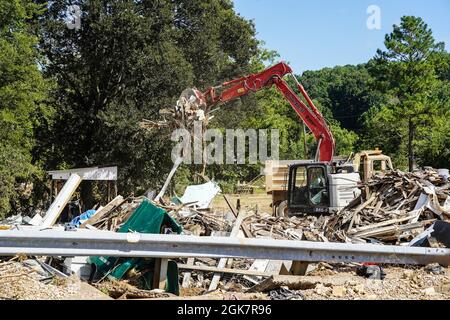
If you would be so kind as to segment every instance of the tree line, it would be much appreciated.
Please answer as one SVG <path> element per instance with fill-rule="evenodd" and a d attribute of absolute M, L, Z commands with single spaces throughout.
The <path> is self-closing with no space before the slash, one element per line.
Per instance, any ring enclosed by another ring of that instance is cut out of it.
<path fill-rule="evenodd" d="M 259 71 L 280 59 L 276 52 L 268 50 L 256 38 L 255 25 L 235 12 L 231 0 L 113 0 L 44 1 L 40 0 L 0 0 L 0 216 L 24 207 L 33 208 L 42 204 L 48 191 L 44 171 L 109 164 L 119 166 L 119 189 L 122 194 L 141 194 L 148 189 L 160 187 L 172 165 L 170 131 L 163 129 L 150 132 L 139 129 L 138 123 L 143 119 L 157 120 L 161 109 L 174 105 L 181 92 L 188 87 L 206 88 L 243 75 Z M 450 55 L 434 37 L 431 30 L 421 18 L 405 16 L 386 37 L 384 45 L 366 64 L 344 66 L 304 72 L 298 78 L 326 118 L 336 139 L 338 155 L 346 155 L 359 150 L 378 147 L 393 158 L 396 166 L 404 170 L 417 166 L 449 167 L 450 133 Z M 210 126 L 218 128 L 280 129 L 280 156 L 284 159 L 311 158 L 315 152 L 314 140 L 281 95 L 272 88 L 245 97 L 229 104 L 216 114 Z M 240 180 L 249 181 L 261 172 L 258 166 L 213 166 L 208 167 L 207 174 L 222 183 L 225 190 Z M 193 182 L 194 166 L 183 166 L 177 174 L 175 188 L 179 193 L 185 185 Z M 68 5 L 77 5 L 81 9 L 80 28 L 68 28 Z M 95 184 L 83 184 L 83 194 L 102 194 Z"/>

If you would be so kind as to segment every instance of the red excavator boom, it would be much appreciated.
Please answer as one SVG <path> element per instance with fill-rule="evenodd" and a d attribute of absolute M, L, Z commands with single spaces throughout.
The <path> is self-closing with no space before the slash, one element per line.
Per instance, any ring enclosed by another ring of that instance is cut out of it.
<path fill-rule="evenodd" d="M 325 120 L 312 101 L 303 87 L 298 81 L 294 75 L 292 69 L 285 63 L 281 62 L 259 73 L 250 75 L 242 78 L 233 80 L 216 87 L 212 87 L 201 93 L 196 92 L 202 104 L 209 106 L 215 105 L 219 103 L 225 103 L 245 95 L 251 92 L 255 92 L 275 85 L 288 101 L 297 114 L 311 131 L 318 142 L 318 160 L 324 162 L 331 162 L 333 157 L 335 143 L 331 132 Z M 293 77 L 299 91 L 304 98 L 308 106 L 304 103 L 283 78 L 289 74 Z"/>

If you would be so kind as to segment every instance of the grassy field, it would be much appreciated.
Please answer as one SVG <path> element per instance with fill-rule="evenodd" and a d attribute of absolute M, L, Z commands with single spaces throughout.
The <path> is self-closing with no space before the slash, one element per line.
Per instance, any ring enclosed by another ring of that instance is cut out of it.
<path fill-rule="evenodd" d="M 258 206 L 260 212 L 264 212 L 271 213 L 272 211 L 270 205 L 272 201 L 272 196 L 265 193 L 255 193 L 257 194 L 233 195 L 227 195 L 233 205 L 236 206 L 237 200 L 240 199 L 241 204 L 241 208 L 245 210 L 254 210 Z M 223 195 L 218 195 L 214 200 L 212 204 L 213 209 L 220 211 L 229 211 L 228 206 L 224 199 Z"/>

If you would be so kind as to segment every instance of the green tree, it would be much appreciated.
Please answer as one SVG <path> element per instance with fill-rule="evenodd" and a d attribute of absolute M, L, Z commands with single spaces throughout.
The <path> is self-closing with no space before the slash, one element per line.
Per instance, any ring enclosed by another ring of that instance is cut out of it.
<path fill-rule="evenodd" d="M 433 104 L 435 109 L 439 110 L 438 114 L 434 117 L 427 124 L 417 127 L 418 135 L 421 139 L 417 141 L 417 154 L 422 164 L 432 166 L 436 168 L 450 168 L 450 121 L 450 80 L 445 81 L 440 81 L 440 83 L 432 94 L 430 100 L 430 104 Z"/>
<path fill-rule="evenodd" d="M 369 120 L 373 128 L 372 133 L 378 134 L 383 133 L 386 140 L 393 140 L 408 156 L 408 166 L 410 171 L 414 169 L 416 159 L 415 154 L 417 147 L 416 142 L 422 137 L 418 136 L 420 127 L 432 126 L 433 118 L 440 111 L 436 104 L 432 102 L 431 96 L 439 84 L 433 63 L 436 54 L 443 51 L 443 43 L 436 43 L 431 30 L 421 18 L 410 16 L 403 16 L 400 25 L 394 25 L 392 33 L 386 35 L 384 43 L 386 47 L 386 51 L 378 50 L 377 55 L 369 65 L 369 69 L 375 80 L 375 86 L 390 97 L 389 101 L 377 110 L 382 114 L 377 114 L 374 118 Z"/>
<path fill-rule="evenodd" d="M 326 68 L 316 71 L 307 71 L 303 73 L 300 80 L 311 97 L 318 100 L 324 107 L 331 110 L 333 117 L 346 129 L 359 132 L 363 128 L 362 116 L 369 108 L 381 101 L 382 95 L 378 92 L 373 90 L 370 85 L 371 81 L 371 77 L 364 63 L 356 66 L 347 65 L 330 68 Z"/>
<path fill-rule="evenodd" d="M 0 217 L 5 215 L 17 201 L 19 196 L 15 189 L 18 184 L 29 181 L 33 174 L 38 174 L 38 168 L 34 166 L 31 151 L 35 144 L 35 129 L 39 124 L 40 120 L 45 118 L 49 111 L 43 102 L 46 96 L 47 84 L 43 79 L 38 68 L 38 55 L 36 49 L 37 39 L 31 33 L 30 22 L 33 17 L 42 11 L 39 7 L 26 1 L 18 0 L 0 0 Z"/>

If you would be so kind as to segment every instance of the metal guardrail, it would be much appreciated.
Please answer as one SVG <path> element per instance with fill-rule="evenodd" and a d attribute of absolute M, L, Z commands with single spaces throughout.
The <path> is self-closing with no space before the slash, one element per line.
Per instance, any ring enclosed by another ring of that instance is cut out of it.
<path fill-rule="evenodd" d="M 345 262 L 365 262 L 399 264 L 414 264 L 425 265 L 431 263 L 438 263 L 445 266 L 450 264 L 450 249 L 376 245 L 368 244 L 325 243 L 285 240 L 206 237 L 199 237 L 180 235 L 163 235 L 130 233 L 126 234 L 109 232 L 81 230 L 76 231 L 34 230 L 9 230 L 0 232 L 0 256 L 10 256 L 18 254 L 23 254 L 41 256 L 106 256 L 129 257 L 180 258 L 205 257 L 214 258 L 239 258 L 279 260 Z"/>

